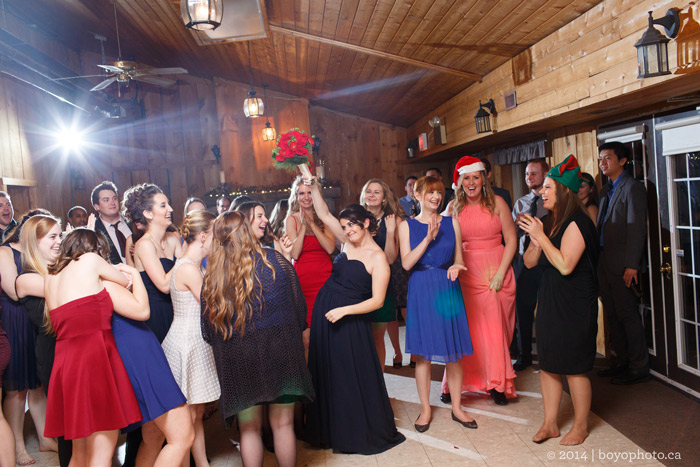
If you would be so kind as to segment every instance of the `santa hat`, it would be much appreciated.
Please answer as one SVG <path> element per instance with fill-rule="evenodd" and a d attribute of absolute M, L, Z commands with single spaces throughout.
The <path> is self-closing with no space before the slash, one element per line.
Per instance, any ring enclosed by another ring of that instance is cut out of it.
<path fill-rule="evenodd" d="M 455 167 L 453 180 L 454 180 L 452 187 L 455 191 L 458 187 L 458 183 L 460 176 L 466 174 L 485 170 L 485 166 L 481 160 L 475 157 L 471 156 L 463 156 L 457 163 Z"/>
<path fill-rule="evenodd" d="M 562 184 L 575 193 L 579 191 L 582 182 L 585 181 L 581 176 L 580 167 L 577 160 L 573 154 L 568 156 L 565 160 L 551 169 L 546 176 Z"/>

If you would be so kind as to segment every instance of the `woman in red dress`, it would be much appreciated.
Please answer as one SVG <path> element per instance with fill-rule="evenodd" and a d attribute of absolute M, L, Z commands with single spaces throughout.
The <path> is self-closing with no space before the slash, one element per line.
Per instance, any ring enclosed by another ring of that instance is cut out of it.
<path fill-rule="evenodd" d="M 326 229 L 314 210 L 311 187 L 303 184 L 303 179 L 300 175 L 293 183 L 289 200 L 289 208 L 285 224 L 285 231 L 293 244 L 291 254 L 293 261 L 307 305 L 307 325 L 311 324 L 311 316 L 317 294 L 331 274 L 332 266 L 330 255 L 335 250 L 335 238 L 332 232 Z M 303 333 L 304 346 L 308 354 L 310 329 L 308 327 Z"/>
<path fill-rule="evenodd" d="M 58 260 L 50 267 L 45 286 L 46 301 L 51 326 L 57 337 L 55 356 L 48 398 L 45 437 L 63 437 L 74 440 L 71 465 L 111 466 L 119 429 L 141 420 L 141 414 L 128 376 L 118 352 L 110 324 L 113 310 L 125 316 L 140 319 L 147 317 L 149 312 L 147 292 L 138 272 L 134 268 L 121 264 L 115 267 L 105 260 L 109 247 L 102 236 L 88 229 L 76 229 L 62 242 Z M 133 284 L 133 294 L 125 288 L 130 280 Z"/>

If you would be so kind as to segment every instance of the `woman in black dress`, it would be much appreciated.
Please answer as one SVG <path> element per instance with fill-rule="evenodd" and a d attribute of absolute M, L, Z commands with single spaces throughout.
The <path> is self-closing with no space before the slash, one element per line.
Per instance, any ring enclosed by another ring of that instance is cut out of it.
<path fill-rule="evenodd" d="M 586 373 L 592 369 L 596 352 L 597 314 L 597 290 L 596 269 L 599 242 L 596 228 L 576 194 L 582 182 L 577 159 L 571 154 L 565 161 L 551 169 L 545 180 L 541 193 L 545 208 L 551 211 L 544 224 L 536 217 L 527 216 L 519 222 L 520 227 L 530 235 L 531 243 L 524 255 L 524 265 L 529 268 L 539 264 L 545 268 L 539 290 L 536 330 L 544 413 L 544 423 L 533 437 L 533 442 L 540 443 L 549 438 L 560 436 L 557 419 L 562 393 L 562 375 L 566 376 L 574 407 L 575 416 L 573 426 L 559 443 L 563 445 L 579 445 L 588 437 L 587 421 L 591 403 L 591 385 Z"/>
<path fill-rule="evenodd" d="M 315 180 L 305 180 L 304 184 L 310 184 L 315 211 L 326 226 L 343 244 L 342 250 L 334 262 L 332 273 L 317 295 L 312 316 L 309 356 L 309 369 L 313 378 L 316 400 L 308 406 L 305 437 L 312 444 L 346 453 L 377 454 L 400 444 L 406 438 L 396 430 L 393 411 L 389 400 L 372 333 L 370 312 L 380 308 L 384 302 L 390 276 L 390 268 L 383 250 L 373 240 L 372 234 L 376 229 L 376 219 L 360 205 L 350 205 L 339 214 L 340 221 L 331 215 Z"/>
<path fill-rule="evenodd" d="M 305 363 L 302 332 L 306 325 L 306 310 L 304 296 L 293 266 L 276 251 L 262 246 L 252 233 L 250 225 L 243 213 L 228 210 L 214 221 L 212 244 L 202 292 L 202 336 L 212 346 L 221 391 L 220 408 L 225 424 L 229 427 L 236 414 L 241 438 L 241 455 L 245 466 L 263 466 L 263 447 L 260 434 L 264 405 L 269 407 L 269 419 L 273 434 L 275 454 L 281 467 L 294 466 L 296 461 L 296 441 L 293 426 L 294 402 L 310 402 L 313 398 L 313 388 L 310 375 Z"/>

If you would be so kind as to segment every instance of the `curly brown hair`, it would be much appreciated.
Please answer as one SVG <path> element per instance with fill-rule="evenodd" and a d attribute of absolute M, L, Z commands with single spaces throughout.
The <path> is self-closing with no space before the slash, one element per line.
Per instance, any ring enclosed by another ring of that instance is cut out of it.
<path fill-rule="evenodd" d="M 244 336 L 246 327 L 252 321 L 253 305 L 262 301 L 261 283 L 256 273 L 256 263 L 262 262 L 263 266 L 271 269 L 274 278 L 274 270 L 268 261 L 261 245 L 253 235 L 247 218 L 243 213 L 236 211 L 228 211 L 218 216 L 214 223 L 212 246 L 205 275 L 202 296 L 206 304 L 206 313 L 215 330 L 223 335 L 224 339 L 232 337 L 235 332 Z"/>
<path fill-rule="evenodd" d="M 128 223 L 140 223 L 146 226 L 149 224 L 149 220 L 144 216 L 143 211 L 152 210 L 154 203 L 154 195 L 163 193 L 162 189 L 155 184 L 145 183 L 134 186 L 125 191 L 122 202 L 122 214 Z"/>

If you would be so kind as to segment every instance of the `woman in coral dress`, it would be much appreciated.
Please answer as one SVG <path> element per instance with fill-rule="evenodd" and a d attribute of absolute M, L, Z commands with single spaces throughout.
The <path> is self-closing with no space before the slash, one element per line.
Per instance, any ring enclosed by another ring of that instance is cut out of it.
<path fill-rule="evenodd" d="M 466 156 L 458 161 L 454 174 L 455 199 L 451 205 L 453 216 L 457 218 L 461 227 L 463 258 L 467 270 L 462 272 L 459 277 L 468 319 L 474 354 L 463 359 L 463 391 L 488 391 L 497 405 L 507 405 L 507 398 L 516 398 L 516 391 L 513 382 L 515 375 L 510 358 L 509 347 L 512 339 L 515 321 L 515 281 L 511 265 L 516 249 L 516 233 L 510 210 L 502 198 L 494 194 L 487 180 L 483 163 L 477 158 Z M 442 389 L 443 394 L 448 392 L 446 378 L 443 378 Z"/>

